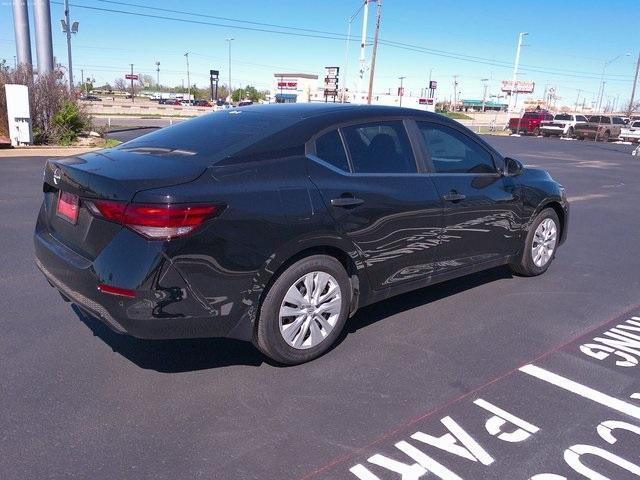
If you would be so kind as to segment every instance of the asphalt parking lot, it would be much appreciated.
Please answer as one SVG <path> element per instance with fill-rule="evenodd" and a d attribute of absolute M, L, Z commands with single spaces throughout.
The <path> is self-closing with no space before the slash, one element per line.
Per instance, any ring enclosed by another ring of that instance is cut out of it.
<path fill-rule="evenodd" d="M 572 204 L 569 237 L 547 274 L 533 278 L 514 277 L 503 267 L 413 292 L 361 310 L 347 325 L 347 333 L 334 350 L 314 362 L 285 369 L 270 364 L 250 345 L 228 340 L 143 341 L 113 333 L 96 321 L 79 316 L 48 284 L 32 263 L 31 233 L 41 198 L 42 158 L 0 158 L 0 213 L 3 220 L 0 241 L 2 333 L 0 337 L 0 479 L 86 478 L 94 479 L 343 479 L 380 480 L 405 478 L 559 480 L 563 478 L 623 479 L 640 477 L 640 229 L 640 160 L 630 155 L 631 146 L 527 137 L 487 137 L 503 153 L 546 169 L 566 186 Z"/>

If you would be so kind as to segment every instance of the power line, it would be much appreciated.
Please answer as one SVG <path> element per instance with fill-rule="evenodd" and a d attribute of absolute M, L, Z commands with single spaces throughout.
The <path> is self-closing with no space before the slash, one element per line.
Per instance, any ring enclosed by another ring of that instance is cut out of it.
<path fill-rule="evenodd" d="M 120 14 L 139 17 L 193 24 L 226 28 L 278 34 L 280 35 L 343 41 L 348 40 L 346 35 L 339 33 L 262 23 L 224 17 L 215 17 L 209 15 L 170 9 L 165 9 L 143 5 L 118 2 L 111 0 L 101 0 L 110 3 L 123 5 L 181 14 L 209 18 L 225 19 L 227 21 L 249 23 L 296 31 L 282 31 L 265 28 L 250 27 L 238 25 L 231 25 L 200 20 L 188 19 L 108 8 L 76 4 L 71 4 L 73 7 L 103 12 Z M 511 68 L 510 62 L 496 60 L 423 47 L 401 42 L 380 39 L 379 43 L 390 47 L 473 63 L 493 66 L 501 68 Z M 599 79 L 596 73 L 586 72 L 578 72 L 550 67 L 542 67 L 530 65 L 522 65 L 522 72 L 539 73 L 560 76 L 567 76 L 575 78 Z M 632 76 L 618 74 L 608 74 L 607 81 L 630 81 Z M 61 1 L 51 1 L 52 4 L 62 5 Z M 624 77 L 619 79 L 612 78 L 614 75 Z M 356 38 L 350 41 L 358 42 Z"/>

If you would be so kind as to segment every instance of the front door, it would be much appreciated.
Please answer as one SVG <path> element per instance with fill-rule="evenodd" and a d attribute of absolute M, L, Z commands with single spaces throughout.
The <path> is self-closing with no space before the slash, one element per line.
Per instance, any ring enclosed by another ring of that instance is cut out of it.
<path fill-rule="evenodd" d="M 517 178 L 503 176 L 496 167 L 494 155 L 489 148 L 477 141 L 460 129 L 438 123 L 418 121 L 417 126 L 425 147 L 427 159 L 437 191 L 444 203 L 444 216 L 441 243 L 437 252 L 439 269 L 444 271 L 486 262 L 497 261 L 517 252 L 520 244 L 522 198 Z"/>
<path fill-rule="evenodd" d="M 433 271 L 433 247 L 437 246 L 442 223 L 442 205 L 440 197 L 428 175 L 418 173 L 415 156 L 403 122 L 399 120 L 374 122 L 349 126 L 328 132 L 315 141 L 315 154 L 309 156 L 309 175 L 321 193 L 325 203 L 340 229 L 355 245 L 366 270 L 373 289 L 385 289 L 402 283 L 428 278 Z"/>

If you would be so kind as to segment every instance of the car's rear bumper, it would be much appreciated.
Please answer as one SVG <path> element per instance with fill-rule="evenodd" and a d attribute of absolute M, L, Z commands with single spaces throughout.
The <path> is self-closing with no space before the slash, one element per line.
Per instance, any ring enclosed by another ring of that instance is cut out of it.
<path fill-rule="evenodd" d="M 226 311 L 224 304 L 219 308 L 211 307 L 191 289 L 180 273 L 167 261 L 163 261 L 161 256 L 154 259 L 141 258 L 138 264 L 131 265 L 131 277 L 134 271 L 145 281 L 135 288 L 135 298 L 104 293 L 98 290 L 98 285 L 109 282 L 101 265 L 118 263 L 118 259 L 99 257 L 92 261 L 83 257 L 57 240 L 47 232 L 37 229 L 34 235 L 35 262 L 49 282 L 54 287 L 67 299 L 78 306 L 82 311 L 102 321 L 114 331 L 145 339 L 166 339 L 212 337 L 230 337 L 248 339 L 234 332 L 247 330 L 238 327 L 240 310 L 229 307 Z M 103 255 L 115 255 L 123 249 L 111 249 Z M 217 279 L 211 278 L 214 285 Z"/>
<path fill-rule="evenodd" d="M 550 127 L 544 126 L 540 128 L 541 132 L 544 133 L 552 135 L 562 135 L 565 133 L 565 129 L 560 127 Z"/>

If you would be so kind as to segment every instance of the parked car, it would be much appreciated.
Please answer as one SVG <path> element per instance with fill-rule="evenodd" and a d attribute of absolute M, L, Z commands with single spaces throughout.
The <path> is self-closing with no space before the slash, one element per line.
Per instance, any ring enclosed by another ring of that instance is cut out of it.
<path fill-rule="evenodd" d="M 542 169 L 524 167 L 518 160 L 506 158 L 466 127 L 441 115 L 395 107 L 323 104 L 255 105 L 206 115 L 155 131 L 114 148 L 45 162 L 43 200 L 34 233 L 36 264 L 55 289 L 87 315 L 96 317 L 118 332 L 151 339 L 223 336 L 251 341 L 267 356 L 283 364 L 296 364 L 313 359 L 330 349 L 356 309 L 398 294 L 507 263 L 520 276 L 540 275 L 548 269 L 566 236 L 569 207 L 564 188 Z"/>
<path fill-rule="evenodd" d="M 542 110 L 538 111 L 533 111 L 525 112 L 521 118 L 511 118 L 508 123 L 508 129 L 513 133 L 521 134 L 522 133 L 531 134 L 537 136 L 541 134 L 540 126 L 543 121 L 553 121 L 553 116 L 549 112 Z"/>
<path fill-rule="evenodd" d="M 621 133 L 621 129 L 624 125 L 624 120 L 620 117 L 609 116 L 603 115 L 591 115 L 587 123 L 582 123 L 575 126 L 575 135 L 579 140 L 592 139 L 606 142 L 612 139 L 617 139 Z"/>
<path fill-rule="evenodd" d="M 629 125 L 627 125 L 621 129 L 621 134 L 620 132 L 619 138 L 624 141 L 636 142 L 640 142 L 640 120 L 634 121 Z"/>
<path fill-rule="evenodd" d="M 540 125 L 540 130 L 543 136 L 548 137 L 551 135 L 574 137 L 575 127 L 577 123 L 587 123 L 588 121 L 584 115 L 565 113 L 561 113 L 554 116 L 552 121 L 543 121 Z"/>
<path fill-rule="evenodd" d="M 237 105 L 238 107 L 242 107 L 246 106 L 253 105 L 253 101 L 249 100 L 241 100 Z"/>
<path fill-rule="evenodd" d="M 85 95 L 80 97 L 80 100 L 84 101 L 95 102 L 101 102 L 102 100 L 102 99 L 94 95 Z"/>

